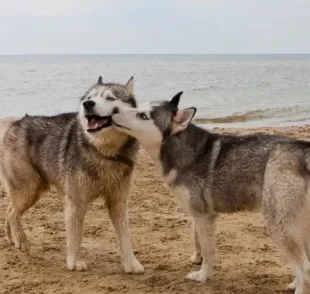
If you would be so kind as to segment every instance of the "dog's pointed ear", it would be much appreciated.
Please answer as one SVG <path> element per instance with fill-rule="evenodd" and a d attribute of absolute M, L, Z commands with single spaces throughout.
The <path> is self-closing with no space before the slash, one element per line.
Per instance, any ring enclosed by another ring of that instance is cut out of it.
<path fill-rule="evenodd" d="M 183 130 L 186 129 L 189 124 L 192 120 L 197 110 L 195 107 L 190 107 L 192 108 L 188 108 L 178 111 L 174 117 L 173 118 L 174 125 L 173 132 L 175 133 Z"/>
<path fill-rule="evenodd" d="M 134 95 L 134 78 L 132 75 L 126 84 L 126 87 L 129 92 L 133 95 Z"/>
<path fill-rule="evenodd" d="M 174 106 L 178 107 L 179 102 L 182 94 L 183 94 L 183 91 L 182 91 L 178 93 L 170 100 L 170 104 L 174 105 Z"/>
<path fill-rule="evenodd" d="M 97 84 L 102 84 L 103 83 L 102 76 L 99 76 L 97 82 Z"/>

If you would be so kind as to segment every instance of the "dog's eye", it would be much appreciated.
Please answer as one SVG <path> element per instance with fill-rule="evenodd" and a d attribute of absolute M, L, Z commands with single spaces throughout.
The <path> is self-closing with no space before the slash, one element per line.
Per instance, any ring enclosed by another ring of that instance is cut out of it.
<path fill-rule="evenodd" d="M 87 96 L 87 100 L 91 99 L 90 95 L 88 98 Z"/>
<path fill-rule="evenodd" d="M 106 98 L 108 101 L 113 101 L 117 100 L 113 97 L 110 96 Z"/>
<path fill-rule="evenodd" d="M 137 115 L 140 119 L 145 120 L 149 120 L 148 116 L 144 113 L 138 113 Z"/>

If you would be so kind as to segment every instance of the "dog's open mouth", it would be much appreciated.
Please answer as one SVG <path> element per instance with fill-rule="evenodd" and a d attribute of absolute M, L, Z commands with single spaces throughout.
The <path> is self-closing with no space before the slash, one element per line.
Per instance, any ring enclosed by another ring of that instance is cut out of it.
<path fill-rule="evenodd" d="M 106 116 L 102 117 L 97 115 L 87 115 L 85 116 L 88 122 L 87 124 L 88 130 L 86 131 L 91 132 L 95 132 L 107 127 L 111 126 L 112 122 L 112 120 L 111 116 Z"/>

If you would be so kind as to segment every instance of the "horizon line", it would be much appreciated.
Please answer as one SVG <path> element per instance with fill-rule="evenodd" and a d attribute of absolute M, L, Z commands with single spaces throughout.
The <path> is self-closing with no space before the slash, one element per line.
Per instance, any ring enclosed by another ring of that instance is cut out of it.
<path fill-rule="evenodd" d="M 310 55 L 310 52 L 306 53 L 307 52 L 303 52 L 299 53 L 298 52 L 294 53 L 0 53 L 0 56 L 72 56 L 91 55 L 95 55 L 93 56 L 100 55 Z"/>

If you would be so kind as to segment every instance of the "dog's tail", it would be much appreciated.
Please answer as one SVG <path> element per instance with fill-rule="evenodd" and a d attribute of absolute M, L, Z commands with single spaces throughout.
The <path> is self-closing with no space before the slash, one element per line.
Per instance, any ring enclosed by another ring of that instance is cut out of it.
<path fill-rule="evenodd" d="M 310 148 L 309 149 L 308 147 L 304 153 L 304 164 L 306 171 L 310 173 Z M 309 143 L 309 148 L 310 146 L 310 145 Z"/>
<path fill-rule="evenodd" d="M 11 125 L 13 123 L 20 119 L 19 118 L 13 117 L 7 117 L 9 118 L 0 119 L 0 144 L 1 146 L 3 142 L 3 138 L 5 134 Z"/>
<path fill-rule="evenodd" d="M 9 128 L 12 124 L 13 123 L 19 119 L 15 117 L 8 117 L 10 118 L 0 119 L 0 158 L 2 157 L 3 147 L 3 139 L 5 135 Z M 4 197 L 5 195 L 5 190 L 2 184 L 1 183 L 1 167 L 0 169 L 0 197 Z"/>

